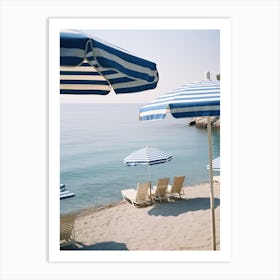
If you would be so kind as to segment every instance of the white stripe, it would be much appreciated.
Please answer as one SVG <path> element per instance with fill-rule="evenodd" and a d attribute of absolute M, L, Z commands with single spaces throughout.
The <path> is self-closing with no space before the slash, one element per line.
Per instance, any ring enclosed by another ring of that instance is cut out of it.
<path fill-rule="evenodd" d="M 106 80 L 103 76 L 93 75 L 60 75 L 60 80 L 81 80 L 102 81 Z"/>
<path fill-rule="evenodd" d="M 220 96 L 220 90 L 216 88 L 216 89 L 211 90 L 207 91 L 199 89 L 190 92 L 186 90 L 185 90 L 180 93 L 174 93 L 172 92 L 160 97 L 152 102 L 156 102 L 160 100 L 172 99 L 177 97 L 196 98 L 206 96 Z M 198 95 L 199 93 L 199 97 Z"/>
<path fill-rule="evenodd" d="M 96 71 L 94 67 L 90 65 L 86 66 L 62 66 L 60 67 L 60 71 L 66 71 L 64 72 L 71 71 L 75 71 L 80 72 L 78 71 L 89 72 L 99 72 L 97 71 Z"/>
<path fill-rule="evenodd" d="M 114 89 L 125 88 L 130 88 L 138 86 L 142 86 L 146 84 L 149 84 L 149 82 L 145 82 L 142 80 L 137 80 L 129 82 L 121 83 L 112 84 L 112 86 Z"/>
<path fill-rule="evenodd" d="M 218 105 L 216 106 L 204 106 L 188 107 L 182 108 L 170 109 L 171 114 L 172 113 L 176 113 L 191 112 L 207 111 L 211 111 L 220 110 L 220 106 Z"/>
<path fill-rule="evenodd" d="M 77 90 L 110 90 L 110 86 L 106 85 L 100 85 L 92 84 L 94 85 L 80 84 L 61 84 L 60 87 L 60 89 L 64 90 L 68 90 L 72 89 Z"/>

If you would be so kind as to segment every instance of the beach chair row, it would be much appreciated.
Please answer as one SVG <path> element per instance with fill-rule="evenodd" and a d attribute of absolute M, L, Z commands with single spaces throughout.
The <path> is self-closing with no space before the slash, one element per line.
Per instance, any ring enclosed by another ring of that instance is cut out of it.
<path fill-rule="evenodd" d="M 162 178 L 158 179 L 156 186 L 151 187 L 151 183 L 150 181 L 137 184 L 137 189 L 127 189 L 121 191 L 123 199 L 127 200 L 132 203 L 133 206 L 138 206 L 150 204 L 156 201 L 162 202 L 163 201 L 168 201 L 171 196 L 178 195 L 181 199 L 181 195 L 184 195 L 184 189 L 183 185 L 185 180 L 185 176 L 175 176 L 173 179 L 173 183 L 169 185 L 169 178 Z"/>

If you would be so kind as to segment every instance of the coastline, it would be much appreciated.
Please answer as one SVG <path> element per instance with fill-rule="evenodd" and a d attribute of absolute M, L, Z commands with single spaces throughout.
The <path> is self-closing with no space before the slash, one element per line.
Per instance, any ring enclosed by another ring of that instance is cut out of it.
<path fill-rule="evenodd" d="M 90 208 L 82 210 L 77 214 L 74 227 L 76 243 L 66 248 L 70 249 L 91 250 L 211 250 L 211 223 L 209 193 L 209 183 L 203 183 L 185 187 L 185 195 L 181 199 L 175 198 L 168 202 L 158 203 L 145 207 L 133 207 L 128 201 L 122 201 L 102 207 L 96 208 Z M 216 230 L 217 251 L 220 247 L 220 183 L 215 181 L 214 186 Z"/>
<path fill-rule="evenodd" d="M 70 212 L 92 207 L 99 207 L 106 204 L 114 203 L 122 199 L 121 190 L 136 187 L 137 182 L 141 182 L 147 178 L 147 170 L 146 166 L 128 167 L 123 163 L 123 159 L 133 152 L 147 145 L 160 149 L 171 154 L 173 158 L 170 162 L 151 167 L 152 180 L 154 184 L 163 175 L 171 179 L 177 175 L 186 175 L 186 186 L 209 181 L 209 171 L 206 167 L 209 162 L 208 156 L 207 131 L 193 127 L 186 127 L 186 119 L 174 119 L 171 115 L 163 121 L 155 122 L 139 122 L 138 117 L 139 104 L 121 104 L 117 106 L 110 104 L 103 104 L 99 106 L 95 104 L 69 104 L 62 106 L 61 141 L 60 158 L 61 156 L 60 182 L 66 185 L 67 189 L 77 195 L 72 199 L 60 201 L 60 213 L 66 214 Z M 220 155 L 220 129 L 213 129 L 212 134 L 213 158 Z M 111 116 L 108 112 L 112 112 L 114 119 L 113 123 Z M 73 123 L 73 115 L 78 119 Z"/>

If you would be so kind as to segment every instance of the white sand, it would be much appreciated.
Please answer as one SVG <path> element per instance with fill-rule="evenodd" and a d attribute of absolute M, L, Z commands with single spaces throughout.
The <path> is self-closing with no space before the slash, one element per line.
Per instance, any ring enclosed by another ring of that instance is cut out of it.
<path fill-rule="evenodd" d="M 208 183 L 185 187 L 185 194 L 180 201 L 178 198 L 168 202 L 157 203 L 150 206 L 138 208 L 134 207 L 127 201 L 123 201 L 118 204 L 108 207 L 82 211 L 78 216 L 75 223 L 76 246 L 84 249 L 93 250 L 212 250 L 211 237 L 211 217 L 209 207 L 210 203 L 209 198 L 210 188 Z M 220 184 L 216 182 L 214 185 L 215 201 L 216 232 L 217 250 L 219 250 L 220 240 Z"/>

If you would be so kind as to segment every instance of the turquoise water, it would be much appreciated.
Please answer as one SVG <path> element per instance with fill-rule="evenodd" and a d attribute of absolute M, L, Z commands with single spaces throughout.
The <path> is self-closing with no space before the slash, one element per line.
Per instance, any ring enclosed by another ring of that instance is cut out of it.
<path fill-rule="evenodd" d="M 60 173 L 61 183 L 65 184 L 68 190 L 77 193 L 75 197 L 60 201 L 61 213 L 67 213 L 90 207 L 98 207 L 117 202 L 122 199 L 121 189 L 136 188 L 136 183 L 147 180 L 147 166 L 134 166 L 128 167 L 123 163 L 123 159 L 132 152 L 149 145 L 170 153 L 173 157 L 172 162 L 151 166 L 152 183 L 156 184 L 157 178 L 169 176 L 171 180 L 175 175 L 186 175 L 186 185 L 208 181 L 209 173 L 206 167 L 208 163 L 208 146 L 206 129 L 202 129 L 186 126 L 188 119 L 175 119 L 171 116 L 167 116 L 164 120 L 142 122 L 138 120 L 138 112 L 141 105 L 137 104 L 61 104 L 61 164 Z M 217 128 L 212 130 L 213 157 L 220 155 L 220 132 Z"/>

